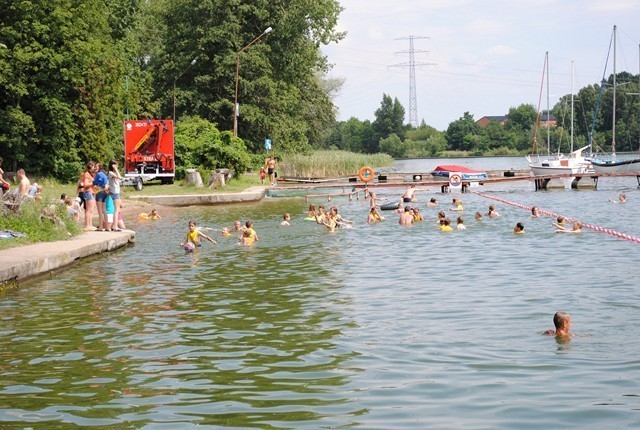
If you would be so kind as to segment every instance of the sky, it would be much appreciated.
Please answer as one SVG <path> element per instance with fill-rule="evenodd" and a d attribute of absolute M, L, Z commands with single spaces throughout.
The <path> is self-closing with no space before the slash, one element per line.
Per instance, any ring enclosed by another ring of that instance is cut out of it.
<path fill-rule="evenodd" d="M 417 119 L 442 131 L 468 111 L 477 120 L 484 116 L 505 115 L 510 109 L 526 102 L 538 107 L 545 54 L 549 50 L 549 100 L 552 107 L 562 95 L 571 94 L 572 82 L 575 93 L 584 86 L 601 82 L 613 27 L 617 24 L 617 71 L 627 71 L 635 75 L 639 74 L 640 0 L 488 0 L 339 0 L 343 8 L 337 29 L 348 33 L 342 41 L 323 47 L 322 51 L 333 66 L 328 77 L 345 79 L 343 87 L 333 100 L 338 109 L 338 119 L 342 121 L 355 117 L 361 120 L 374 120 L 384 93 L 398 99 L 406 111 L 406 122 L 409 123 L 409 67 L 391 67 L 409 62 L 409 46 L 408 36 L 414 36 Z M 542 100 L 542 109 L 546 108 L 546 83 Z M 609 61 L 607 76 L 612 73 L 613 61 Z"/>

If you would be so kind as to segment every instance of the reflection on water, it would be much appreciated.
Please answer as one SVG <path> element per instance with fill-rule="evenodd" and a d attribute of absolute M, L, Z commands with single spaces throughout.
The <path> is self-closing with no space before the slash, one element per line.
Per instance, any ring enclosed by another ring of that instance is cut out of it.
<path fill-rule="evenodd" d="M 423 206 L 431 196 L 446 204 L 451 198 L 429 191 L 418 195 L 426 222 L 406 228 L 398 225 L 394 213 L 382 224 L 366 225 L 367 202 L 335 199 L 326 205 L 337 204 L 345 217 L 357 221 L 355 228 L 332 234 L 304 218 L 304 198 L 275 198 L 253 205 L 166 209 L 162 220 L 136 224 L 137 245 L 85 261 L 49 278 L 38 279 L 0 295 L 0 427 L 60 428 L 68 425 L 121 428 L 188 428 L 192 426 L 282 428 L 356 427 L 363 428 L 472 427 L 492 428 L 637 427 L 640 423 L 638 337 L 640 317 L 634 270 L 639 245 L 589 230 L 580 235 L 554 235 L 549 218 L 532 219 L 526 210 L 498 203 L 501 219 L 474 221 L 471 213 L 485 210 L 490 202 L 475 194 L 464 194 L 466 231 L 443 234 L 435 228 L 436 209 Z M 632 182 L 617 179 L 594 191 L 534 192 L 526 185 L 481 190 L 507 200 L 539 207 L 639 236 L 640 195 Z M 190 218 L 210 227 L 218 245 L 206 244 L 193 255 L 185 255 L 180 246 Z M 255 247 L 236 246 L 236 238 L 218 238 L 221 226 L 252 218 L 261 239 Z M 553 314 L 560 309 L 572 313 L 575 336 L 568 344 L 540 333 L 553 326 Z M 623 187 L 630 202 L 624 206 L 606 203 Z M 402 191 L 396 189 L 380 189 L 379 196 L 396 199 Z M 278 226 L 284 212 L 292 213 L 292 227 Z M 516 221 L 525 223 L 526 235 L 511 234 Z"/>

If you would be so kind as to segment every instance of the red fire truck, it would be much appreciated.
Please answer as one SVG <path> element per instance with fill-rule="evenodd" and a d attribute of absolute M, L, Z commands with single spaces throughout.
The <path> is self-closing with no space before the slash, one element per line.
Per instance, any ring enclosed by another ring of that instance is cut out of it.
<path fill-rule="evenodd" d="M 141 190 L 144 182 L 155 179 L 160 179 L 163 184 L 174 182 L 175 174 L 174 133 L 172 120 L 149 120 L 127 120 L 124 124 L 125 158 L 125 185 L 133 185 L 137 190 Z"/>

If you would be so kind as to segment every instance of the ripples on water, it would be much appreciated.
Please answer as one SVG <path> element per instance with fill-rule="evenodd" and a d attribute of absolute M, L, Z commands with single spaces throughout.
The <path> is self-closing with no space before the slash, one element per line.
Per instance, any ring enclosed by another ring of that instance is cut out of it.
<path fill-rule="evenodd" d="M 124 428 L 256 427 L 265 428 L 416 428 L 495 428 L 638 427 L 640 361 L 638 355 L 640 309 L 634 270 L 640 245 L 588 230 L 581 235 L 554 235 L 549 218 L 531 219 L 524 210 L 496 202 L 501 219 L 474 222 L 472 213 L 485 210 L 490 202 L 478 195 L 464 194 L 466 231 L 441 234 L 435 227 L 435 208 L 420 207 L 428 221 L 408 228 L 398 226 L 395 213 L 384 224 L 366 225 L 367 202 L 335 199 L 327 205 L 337 204 L 345 216 L 356 221 L 355 228 L 331 234 L 311 222 L 301 221 L 306 204 L 301 198 L 273 198 L 254 205 L 168 209 L 160 221 L 136 225 L 137 245 L 85 261 L 48 278 L 34 281 L 0 295 L 0 426 L 39 428 L 77 426 Z M 633 179 L 604 184 L 598 190 L 535 192 L 523 185 L 481 190 L 511 201 L 543 208 L 640 237 L 637 220 L 640 198 Z M 205 243 L 195 256 L 184 255 L 179 246 L 191 217 L 216 229 L 217 246 Z M 219 239 L 218 229 L 236 219 L 254 218 L 261 240 L 253 249 L 237 246 L 234 239 Z M 539 333 L 550 327 L 555 310 L 571 312 L 577 337 L 565 345 Z M 624 188 L 630 201 L 625 206 L 606 203 Z M 292 212 L 292 228 L 278 226 L 283 212 Z M 431 195 L 448 204 L 450 197 L 430 192 L 418 195 L 424 203 Z M 525 222 L 525 236 L 510 233 L 517 221 Z M 379 193 L 395 199 L 401 190 L 389 189 Z"/>

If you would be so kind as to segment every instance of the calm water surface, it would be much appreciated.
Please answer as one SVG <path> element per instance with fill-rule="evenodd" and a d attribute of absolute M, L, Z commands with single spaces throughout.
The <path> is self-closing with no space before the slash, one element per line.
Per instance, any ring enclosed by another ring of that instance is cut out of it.
<path fill-rule="evenodd" d="M 435 228 L 436 209 L 423 204 L 435 196 L 447 210 L 451 197 L 432 190 L 417 194 L 426 221 L 407 228 L 397 225 L 397 214 L 386 213 L 387 222 L 367 226 L 368 201 L 312 199 L 315 204 L 337 205 L 345 217 L 355 221 L 355 227 L 332 234 L 303 218 L 307 204 L 302 197 L 272 198 L 250 205 L 165 209 L 161 221 L 130 224 L 137 231 L 137 245 L 84 261 L 50 277 L 32 281 L 0 295 L 0 428 L 69 428 L 84 427 L 165 429 L 190 428 L 639 428 L 640 422 L 640 308 L 636 270 L 640 244 L 588 230 L 580 235 L 554 235 L 550 217 L 531 219 L 527 210 L 464 193 L 466 231 L 443 234 Z M 529 182 L 482 187 L 477 190 L 519 204 L 531 205 L 640 237 L 640 196 L 635 178 L 604 179 L 595 190 L 534 192 Z M 178 245 L 186 233 L 189 218 L 211 228 L 218 245 L 204 244 L 195 255 L 185 255 Z M 219 228 L 251 218 L 261 238 L 255 248 L 237 246 L 234 238 L 219 238 Z M 564 344 L 539 333 L 552 327 L 552 316 L 557 309 L 572 313 L 575 338 Z M 526 168 L 520 159 L 479 159 L 463 164 L 485 168 Z M 434 168 L 438 160 L 412 160 L 398 163 L 398 171 L 425 171 Z M 473 212 L 486 212 L 489 203 L 495 203 L 502 218 L 476 222 Z M 622 206 L 607 201 L 626 191 L 629 202 Z M 292 227 L 279 227 L 283 212 L 292 213 Z M 402 190 L 381 188 L 380 195 L 396 199 Z M 510 233 L 518 220 L 525 224 L 525 236 Z"/>

